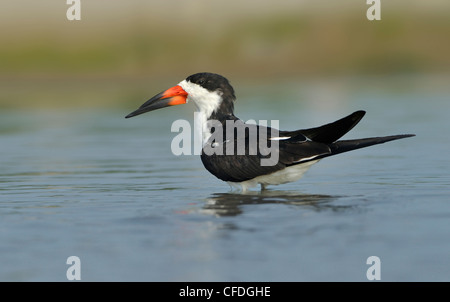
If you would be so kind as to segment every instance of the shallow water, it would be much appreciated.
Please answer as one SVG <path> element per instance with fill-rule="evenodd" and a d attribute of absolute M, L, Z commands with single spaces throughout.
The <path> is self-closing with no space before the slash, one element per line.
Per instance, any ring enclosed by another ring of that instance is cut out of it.
<path fill-rule="evenodd" d="M 0 111 L 0 281 L 65 281 L 68 256 L 79 256 L 81 263 L 81 281 L 366 281 L 368 256 L 378 256 L 381 261 L 381 281 L 450 281 L 450 243 L 449 160 L 450 99 L 447 92 L 426 93 L 373 90 L 369 93 L 355 89 L 340 95 L 333 104 L 334 90 L 326 94 L 312 87 L 309 94 L 301 95 L 290 85 L 290 90 L 283 95 L 284 100 L 273 103 L 272 96 L 280 92 L 274 87 L 269 87 L 258 99 L 244 96 L 236 106 L 236 114 L 243 119 L 280 119 L 281 129 L 307 128 L 332 121 L 361 108 L 367 110 L 367 116 L 345 138 L 415 133 L 416 137 L 359 150 L 323 160 L 311 168 L 301 181 L 274 187 L 265 192 L 252 191 L 245 195 L 230 191 L 228 185 L 208 174 L 197 156 L 173 156 L 170 147 L 175 134 L 169 130 L 174 119 L 192 119 L 192 106 L 165 109 L 128 120 L 123 118 L 144 100 L 138 100 L 126 110 L 106 110 Z M 301 97 L 313 98 L 309 103 Z M 255 110 L 255 101 L 262 105 Z"/>

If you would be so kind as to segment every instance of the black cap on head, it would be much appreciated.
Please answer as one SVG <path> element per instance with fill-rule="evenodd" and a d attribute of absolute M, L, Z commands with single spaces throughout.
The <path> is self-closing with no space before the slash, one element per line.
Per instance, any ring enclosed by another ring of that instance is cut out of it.
<path fill-rule="evenodd" d="M 189 76 L 185 79 L 191 83 L 195 83 L 212 92 L 219 90 L 222 94 L 225 99 L 231 97 L 234 101 L 235 95 L 233 87 L 230 84 L 228 80 L 224 77 L 218 74 L 212 73 L 204 72 L 202 73 L 197 73 Z"/>

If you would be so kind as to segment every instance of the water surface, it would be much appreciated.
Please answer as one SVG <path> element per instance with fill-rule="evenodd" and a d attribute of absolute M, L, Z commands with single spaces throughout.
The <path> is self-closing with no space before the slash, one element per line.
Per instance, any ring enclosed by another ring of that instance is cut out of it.
<path fill-rule="evenodd" d="M 197 156 L 174 156 L 169 147 L 175 134 L 170 131 L 171 122 L 179 118 L 192 120 L 191 106 L 166 109 L 127 120 L 123 117 L 145 100 L 137 100 L 126 110 L 1 110 L 0 118 L 0 281 L 66 281 L 67 257 L 75 255 L 81 259 L 81 280 L 86 281 L 366 281 L 367 259 L 371 255 L 381 259 L 381 280 L 386 281 L 450 281 L 450 247 L 449 160 L 450 101 L 446 92 L 424 93 L 383 90 L 355 90 L 336 93 L 336 89 L 327 92 L 315 87 L 301 94 L 294 84 L 275 102 L 273 96 L 279 94 L 279 88 L 271 87 L 254 98 L 247 94 L 236 104 L 237 115 L 243 119 L 280 119 L 280 127 L 284 129 L 306 128 L 329 122 L 360 109 L 367 110 L 366 118 L 345 138 L 411 133 L 418 136 L 325 159 L 311 168 L 302 180 L 263 192 L 253 191 L 244 195 L 231 191 L 228 185 L 216 179 L 205 170 Z M 255 102 L 261 105 L 255 110 Z"/>

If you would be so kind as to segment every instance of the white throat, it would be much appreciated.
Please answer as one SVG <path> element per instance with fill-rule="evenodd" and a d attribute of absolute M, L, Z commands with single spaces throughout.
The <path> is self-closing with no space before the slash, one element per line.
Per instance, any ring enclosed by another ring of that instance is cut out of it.
<path fill-rule="evenodd" d="M 208 119 L 219 107 L 222 101 L 222 93 L 219 91 L 214 91 L 212 92 L 195 83 L 184 80 L 177 84 L 182 87 L 188 94 L 186 102 L 192 101 L 195 105 L 197 113 L 195 121 L 196 125 L 196 129 L 201 129 L 202 146 L 206 143 L 211 135 L 211 133 L 207 126 Z"/>

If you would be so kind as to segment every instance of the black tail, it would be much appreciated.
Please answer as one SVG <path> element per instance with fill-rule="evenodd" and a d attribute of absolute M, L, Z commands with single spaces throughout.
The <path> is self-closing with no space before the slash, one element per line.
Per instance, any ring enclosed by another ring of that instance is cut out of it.
<path fill-rule="evenodd" d="M 315 142 L 322 142 L 320 143 L 330 144 L 336 141 L 344 135 L 349 131 L 362 119 L 366 112 L 361 110 L 353 113 L 348 116 L 334 122 L 319 127 L 307 129 L 300 130 L 299 132 L 311 140 Z"/>
<path fill-rule="evenodd" d="M 333 155 L 345 152 L 362 148 L 395 140 L 409 137 L 416 136 L 413 134 L 405 134 L 403 135 L 397 135 L 381 137 L 366 138 L 362 139 L 346 140 L 338 141 L 331 144 L 329 146 L 331 150 L 331 154 L 327 155 Z"/>

